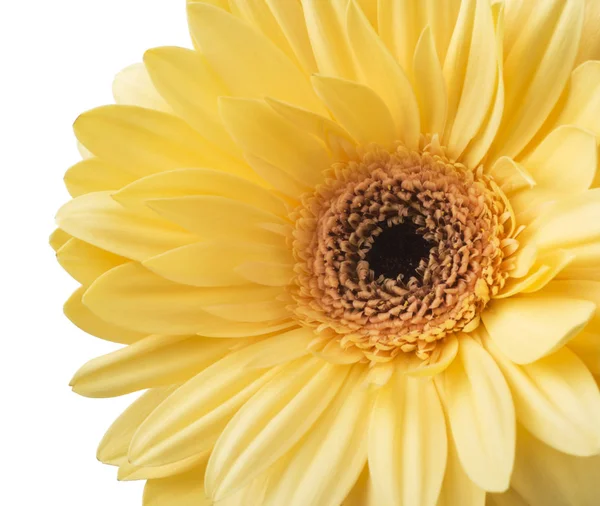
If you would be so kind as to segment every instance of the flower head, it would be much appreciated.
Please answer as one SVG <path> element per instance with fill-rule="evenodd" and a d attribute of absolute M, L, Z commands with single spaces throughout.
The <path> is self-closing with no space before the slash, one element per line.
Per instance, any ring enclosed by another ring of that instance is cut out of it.
<path fill-rule="evenodd" d="M 65 180 L 73 199 L 59 211 L 52 241 L 60 263 L 81 285 L 65 305 L 66 315 L 86 332 L 127 346 L 82 366 L 71 382 L 76 393 L 103 398 L 147 390 L 111 427 L 99 447 L 99 460 L 118 466 L 121 479 L 147 479 L 144 506 L 218 505 L 411 506 L 556 505 L 593 506 L 597 497 L 600 444 L 600 275 L 600 202 L 597 149 L 600 132 L 600 62 L 590 60 L 600 47 L 588 26 L 598 10 L 594 1 L 410 0 L 209 0 L 187 2 L 194 49 L 158 47 L 115 79 L 116 104 L 83 113 L 74 124 L 84 160 L 68 170 Z"/>

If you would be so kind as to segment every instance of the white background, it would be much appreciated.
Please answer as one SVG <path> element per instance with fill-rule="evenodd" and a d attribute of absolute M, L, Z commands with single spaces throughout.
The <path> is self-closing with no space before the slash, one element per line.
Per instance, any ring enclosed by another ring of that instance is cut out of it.
<path fill-rule="evenodd" d="M 78 114 L 93 107 L 112 102 L 111 84 L 114 74 L 130 64 L 140 61 L 145 49 L 162 45 L 189 45 L 184 0 L 17 0 L 0 2 L 0 263 L 0 477 L 0 504 L 8 506 L 50 505 L 71 506 L 141 505 L 142 483 L 118 483 L 115 469 L 95 461 L 96 445 L 111 422 L 133 399 L 127 398 L 100 400 L 84 399 L 71 392 L 68 383 L 75 370 L 88 359 L 111 351 L 115 346 L 87 335 L 70 324 L 62 314 L 62 304 L 77 285 L 60 269 L 47 242 L 57 208 L 69 198 L 61 180 L 66 169 L 79 160 L 71 127 Z"/>

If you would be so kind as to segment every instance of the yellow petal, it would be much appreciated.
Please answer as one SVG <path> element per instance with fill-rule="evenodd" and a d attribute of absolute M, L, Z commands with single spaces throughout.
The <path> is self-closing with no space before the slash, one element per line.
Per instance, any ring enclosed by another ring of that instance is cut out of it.
<path fill-rule="evenodd" d="M 204 469 L 210 453 L 208 451 L 203 454 L 198 455 L 173 464 L 169 464 L 164 466 L 146 467 L 135 466 L 127 461 L 121 463 L 118 470 L 117 479 L 121 481 L 150 480 L 162 479 L 174 476 L 180 475 L 187 472 L 192 469 L 198 470 L 199 466 Z"/>
<path fill-rule="evenodd" d="M 308 35 L 307 27 L 304 19 L 304 15 L 300 2 L 290 2 L 287 0 L 265 0 L 275 18 L 293 50 L 300 64 L 307 74 L 311 74 L 317 72 L 317 67 L 313 52 Z"/>
<path fill-rule="evenodd" d="M 280 288 L 265 287 L 257 285 L 249 285 L 209 288 L 201 288 L 177 284 L 154 274 L 139 264 L 129 263 L 115 268 L 98 278 L 85 293 L 84 302 L 94 313 L 105 320 L 127 328 L 153 334 L 177 335 L 199 333 L 207 314 L 201 308 L 205 306 L 228 303 L 232 304 L 252 300 L 258 301 L 273 300 L 281 292 Z M 212 320 L 209 314 L 208 321 Z"/>
<path fill-rule="evenodd" d="M 266 322 L 276 320 L 281 320 L 292 315 L 287 306 L 287 303 L 276 300 L 254 302 L 249 300 L 245 302 L 230 304 L 205 305 L 201 309 L 212 315 L 225 319 L 241 322 Z"/>
<path fill-rule="evenodd" d="M 201 322 L 198 322 L 198 326 L 197 333 L 202 336 L 220 338 L 229 338 L 248 337 L 265 335 L 289 329 L 298 326 L 291 318 L 276 321 L 251 323 L 245 322 L 236 322 L 205 313 Z"/>
<path fill-rule="evenodd" d="M 525 244 L 529 242 L 534 243 L 540 248 L 551 248 L 575 246 L 587 243 L 597 242 L 600 238 L 600 222 L 597 218 L 600 214 L 600 189 L 593 189 L 582 193 L 569 196 L 558 201 L 545 212 L 540 215 L 520 236 L 519 241 Z"/>
<path fill-rule="evenodd" d="M 76 280 L 81 284 L 87 286 L 91 284 L 97 278 L 105 272 L 128 261 L 126 258 L 116 255 L 73 237 L 62 247 L 57 252 L 57 259 L 60 265 Z"/>
<path fill-rule="evenodd" d="M 596 376 L 600 376 L 600 331 L 597 329 L 590 329 L 590 331 L 584 330 L 569 343 L 568 348 L 574 352 L 585 364 L 590 372 Z"/>
<path fill-rule="evenodd" d="M 122 105 L 132 105 L 165 112 L 172 112 L 172 110 L 154 86 L 146 69 L 142 63 L 138 63 L 130 66 L 121 71 L 114 79 L 112 89 L 114 98 L 116 103 Z"/>
<path fill-rule="evenodd" d="M 241 163 L 206 140 L 180 118 L 162 112 L 131 106 L 110 105 L 94 109 L 79 116 L 74 125 L 75 133 L 80 142 L 95 155 L 110 163 L 124 168 L 137 175 L 143 176 L 165 170 L 190 167 L 211 167 L 232 171 L 231 167 Z"/>
<path fill-rule="evenodd" d="M 67 301 L 64 306 L 64 313 L 69 320 L 83 331 L 94 336 L 107 341 L 123 344 L 131 344 L 147 336 L 149 333 L 142 333 L 123 328 L 107 322 L 97 316 L 82 302 L 82 298 L 88 287 L 79 287 Z"/>
<path fill-rule="evenodd" d="M 600 456 L 584 458 L 570 456 L 559 452 L 544 444 L 522 429 L 518 433 L 517 455 L 515 465 L 512 486 L 522 499 L 525 506 L 579 505 L 584 506 L 594 506 L 597 502 L 600 491 L 599 473 L 600 465 Z"/>
<path fill-rule="evenodd" d="M 222 10 L 200 3 L 188 4 L 188 13 L 191 32 L 193 37 L 212 67 L 223 81 L 233 95 L 255 98 L 270 96 L 319 112 L 325 111 L 311 88 L 306 75 L 278 48 L 264 36 L 242 21 Z"/>
<path fill-rule="evenodd" d="M 458 357 L 443 374 L 444 398 L 452 433 L 459 457 L 465 472 L 476 485 L 487 491 L 501 492 L 508 488 L 513 465 L 515 446 L 515 413 L 510 391 L 501 372 L 491 356 L 472 338 L 461 339 Z"/>
<path fill-rule="evenodd" d="M 372 404 L 368 390 L 364 386 L 364 367 L 355 366 L 339 393 L 306 435 L 299 446 L 291 452 L 282 474 L 269 485 L 264 504 L 269 505 L 303 506 L 308 505 L 320 506 L 341 504 L 356 482 L 365 465 L 367 457 L 367 441 L 364 436 L 368 428 L 369 413 Z"/>
<path fill-rule="evenodd" d="M 59 228 L 58 228 L 49 236 L 49 243 L 53 250 L 56 252 L 70 240 L 73 237 L 67 233 Z"/>
<path fill-rule="evenodd" d="M 431 354 L 428 359 L 423 360 L 415 356 L 411 356 L 406 365 L 405 373 L 411 376 L 422 377 L 433 376 L 442 372 L 451 364 L 456 357 L 459 346 L 459 340 L 455 335 L 451 334 L 444 339 L 444 342 L 439 344 Z"/>
<path fill-rule="evenodd" d="M 559 0 L 549 0 L 544 2 L 536 3 L 527 22 L 527 30 L 518 30 L 516 39 L 505 57 L 505 69 L 506 100 L 503 120 L 493 149 L 492 160 L 502 155 L 514 157 L 519 154 L 532 139 L 544 122 L 556 104 L 567 82 L 576 57 L 584 14 L 584 0 L 566 2 Z"/>
<path fill-rule="evenodd" d="M 263 341 L 230 354 L 205 370 L 179 388 L 148 417 L 135 433 L 129 449 L 129 461 L 137 465 L 152 466 L 164 465 L 177 462 L 199 454 L 211 448 L 232 416 L 240 409 L 254 393 L 272 377 L 274 370 L 248 368 L 244 366 L 269 344 Z"/>
<path fill-rule="evenodd" d="M 315 75 L 311 78 L 316 91 L 338 121 L 359 144 L 369 145 L 371 143 L 376 143 L 388 147 L 393 145 L 396 138 L 396 128 L 389 110 L 383 101 L 371 88 L 351 81 L 319 75 Z"/>
<path fill-rule="evenodd" d="M 518 420 L 539 439 L 561 451 L 580 456 L 588 456 L 600 452 L 600 394 L 592 376 L 583 363 L 569 350 L 565 348 L 532 364 L 520 366 L 512 363 L 491 340 L 486 340 L 486 346 L 493 355 L 511 388 Z"/>
<path fill-rule="evenodd" d="M 375 488 L 385 504 L 397 504 L 405 506 L 436 506 L 446 466 L 447 440 L 444 415 L 438 394 L 432 381 L 409 378 L 396 374 L 394 378 L 380 391 L 372 414 L 368 433 L 369 455 L 369 466 Z"/>
<path fill-rule="evenodd" d="M 577 61 L 582 62 L 586 60 L 600 60 L 600 37 L 598 32 L 598 28 L 600 21 L 600 5 L 597 0 L 586 0 L 586 5 L 583 28 Z"/>
<path fill-rule="evenodd" d="M 144 206 L 147 200 L 162 198 L 170 198 L 186 196 L 213 195 L 234 199 L 283 217 L 287 216 L 288 210 L 284 202 L 270 191 L 242 177 L 224 172 L 207 169 L 177 169 L 148 176 L 138 180 L 115 193 L 112 198 L 128 206 Z"/>
<path fill-rule="evenodd" d="M 571 262 L 558 276 L 559 279 L 586 279 L 600 281 L 599 275 L 600 271 L 600 242 L 594 242 L 567 249 L 576 257 Z"/>
<path fill-rule="evenodd" d="M 533 188 L 536 182 L 523 166 L 512 159 L 508 157 L 501 157 L 494 163 L 489 171 L 489 175 L 496 181 L 505 194 L 513 193 L 526 188 Z"/>
<path fill-rule="evenodd" d="M 267 286 L 286 286 L 291 283 L 294 275 L 293 269 L 294 263 L 278 263 L 272 261 L 273 257 L 263 257 L 264 258 L 269 258 L 269 262 L 263 261 L 245 262 L 234 270 L 246 280 Z"/>
<path fill-rule="evenodd" d="M 89 158 L 78 163 L 67 170 L 64 177 L 65 184 L 70 195 L 74 197 L 94 192 L 111 190 L 116 191 L 134 181 L 136 177 L 122 169 L 96 158 Z"/>
<path fill-rule="evenodd" d="M 149 480 L 144 489 L 143 506 L 211 506 L 212 502 L 205 496 L 202 477 L 203 473 L 197 470 L 193 470 L 189 472 L 168 478 Z"/>
<path fill-rule="evenodd" d="M 184 119 L 205 138 L 209 140 L 228 152 L 235 153 L 236 147 L 224 128 L 219 116 L 218 105 L 218 97 L 229 94 L 228 90 L 198 52 L 178 47 L 162 47 L 148 50 L 144 56 L 144 63 L 154 84 L 164 98 L 178 115 Z"/>
<path fill-rule="evenodd" d="M 206 488 L 208 495 L 217 501 L 247 483 L 272 464 L 300 440 L 330 403 L 340 388 L 348 373 L 348 368 L 332 365 L 311 357 L 299 360 L 283 367 L 279 373 L 245 404 L 229 423 L 217 441 L 207 467 L 206 478 Z"/>
<path fill-rule="evenodd" d="M 424 133 L 436 133 L 442 135 L 444 130 L 446 119 L 447 100 L 445 84 L 443 76 L 442 67 L 435 48 L 435 42 L 429 25 L 423 31 L 416 45 L 413 62 L 413 73 L 415 84 L 415 92 L 417 96 L 420 110 L 421 128 Z"/>
<path fill-rule="evenodd" d="M 521 364 L 533 362 L 559 349 L 583 329 L 594 314 L 596 308 L 595 304 L 581 298 L 573 298 L 563 295 L 546 295 L 543 291 L 534 294 L 494 300 L 482 314 L 482 319 L 492 339 L 502 352 L 515 362 Z"/>
<path fill-rule="evenodd" d="M 172 250 L 147 260 L 143 264 L 146 268 L 159 275 L 174 282 L 201 287 L 241 285 L 253 280 L 244 275 L 238 268 L 253 261 L 258 262 L 265 259 L 287 262 L 291 260 L 291 252 L 287 249 L 256 243 L 249 243 L 233 240 L 220 239 L 204 242 L 200 242 Z M 253 271 L 257 279 L 261 279 L 260 271 Z M 280 284 L 271 286 L 284 286 Z"/>
<path fill-rule="evenodd" d="M 521 162 L 525 168 L 539 185 L 562 192 L 581 192 L 589 189 L 595 177 L 597 168 L 597 158 L 596 137 L 590 132 L 574 126 L 562 126 L 553 131 L 538 145 L 534 151 Z"/>
<path fill-rule="evenodd" d="M 155 199 L 148 201 L 148 206 L 172 222 L 191 231 L 204 240 L 229 238 L 234 237 L 241 241 L 272 244 L 278 246 L 282 246 L 285 240 L 283 236 L 265 229 L 261 225 L 271 224 L 289 226 L 287 221 L 273 214 L 251 205 L 235 200 L 218 196 L 202 195 Z"/>
<path fill-rule="evenodd" d="M 268 368 L 289 362 L 308 354 L 309 353 L 308 346 L 315 336 L 314 332 L 311 328 L 299 327 L 268 338 L 267 346 L 263 346 L 261 353 L 254 356 L 246 362 L 245 366 L 252 368 Z"/>
<path fill-rule="evenodd" d="M 186 381 L 223 356 L 233 345 L 229 340 L 204 338 L 197 336 L 165 336 L 155 335 L 144 338 L 129 346 L 90 361 L 77 371 L 70 383 L 76 393 L 88 397 L 114 397 L 145 389 L 181 383 Z"/>
<path fill-rule="evenodd" d="M 321 172 L 331 166 L 332 160 L 324 145 L 308 133 L 302 130 L 276 113 L 263 101 L 246 99 L 222 98 L 220 101 L 223 120 L 228 130 L 236 141 L 245 152 L 258 157 L 276 166 L 286 172 L 292 177 L 311 187 L 323 181 Z"/>
<path fill-rule="evenodd" d="M 494 18 L 489 0 L 466 0 L 462 3 L 457 24 L 448 51 L 443 70 L 448 92 L 448 115 L 444 140 L 451 156 L 458 159 L 469 143 L 479 131 L 487 115 L 496 91 L 498 69 Z"/>
<path fill-rule="evenodd" d="M 437 506 L 484 506 L 486 503 L 486 492 L 473 483 L 465 472 L 460 461 L 456 447 L 450 434 L 448 436 L 448 452 L 447 463 L 443 482 Z"/>
<path fill-rule="evenodd" d="M 175 390 L 176 386 L 171 386 L 151 389 L 144 393 L 119 416 L 108 429 L 100 443 L 97 452 L 97 456 L 98 460 L 106 464 L 117 465 L 127 460 L 127 453 L 131 438 L 138 427 L 157 406 L 161 403 Z"/>
<path fill-rule="evenodd" d="M 346 3 L 342 0 L 333 0 L 326 2 L 318 0 L 300 0 L 304 10 L 304 15 L 310 41 L 313 49 L 319 72 L 327 75 L 349 79 L 356 78 L 356 70 L 344 21 Z"/>
<path fill-rule="evenodd" d="M 61 228 L 76 238 L 117 255 L 137 260 L 142 260 L 181 246 L 198 241 L 198 237 L 148 211 L 135 210 L 124 207 L 112 199 L 109 192 L 98 192 L 84 195 L 70 201 L 57 212 L 56 221 Z"/>
<path fill-rule="evenodd" d="M 349 40 L 359 71 L 360 80 L 377 93 L 387 106 L 397 127 L 397 139 L 402 141 L 410 148 L 417 148 L 419 143 L 420 131 L 419 111 L 415 95 L 408 79 L 394 58 L 389 52 L 356 3 L 353 1 L 348 4 L 347 16 L 346 20 Z"/>

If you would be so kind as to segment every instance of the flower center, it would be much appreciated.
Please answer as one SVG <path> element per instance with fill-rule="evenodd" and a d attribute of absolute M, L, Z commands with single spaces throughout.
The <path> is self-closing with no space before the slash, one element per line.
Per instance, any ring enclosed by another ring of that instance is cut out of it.
<path fill-rule="evenodd" d="M 404 222 L 393 226 L 382 229 L 380 233 L 374 236 L 374 241 L 365 258 L 376 278 L 383 278 L 407 280 L 418 275 L 417 270 L 421 262 L 429 256 L 432 245 L 419 234 L 416 226 L 410 222 Z"/>
<path fill-rule="evenodd" d="M 442 149 L 429 144 L 416 153 L 401 146 L 391 152 L 378 147 L 371 147 L 349 162 L 334 164 L 326 175 L 326 182 L 302 199 L 302 204 L 293 214 L 295 225 L 293 249 L 296 260 L 296 277 L 291 289 L 296 317 L 302 324 L 314 326 L 324 341 L 335 341 L 344 349 L 362 352 L 365 360 L 386 361 L 401 353 L 413 353 L 425 361 L 449 333 L 467 330 L 477 325 L 479 315 L 492 296 L 503 286 L 507 276 L 505 248 L 514 248 L 515 241 L 511 236 L 511 213 L 498 187 L 486 176 L 447 159 Z"/>

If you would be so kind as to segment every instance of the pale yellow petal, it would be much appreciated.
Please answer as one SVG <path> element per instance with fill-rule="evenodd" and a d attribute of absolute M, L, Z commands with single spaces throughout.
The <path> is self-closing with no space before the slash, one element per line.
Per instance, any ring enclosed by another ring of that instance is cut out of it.
<path fill-rule="evenodd" d="M 83 296 L 88 287 L 79 287 L 67 301 L 64 306 L 64 312 L 66 317 L 75 325 L 85 332 L 101 339 L 112 342 L 123 344 L 131 344 L 147 336 L 149 334 L 133 331 L 113 324 L 103 320 L 94 314 L 82 301 Z"/>
<path fill-rule="evenodd" d="M 245 275 L 239 268 L 252 262 L 258 262 L 267 260 L 271 262 L 291 262 L 291 253 L 288 249 L 256 243 L 252 243 L 229 239 L 221 239 L 196 243 L 166 252 L 143 262 L 144 266 L 155 273 L 174 282 L 201 287 L 241 285 L 255 280 Z M 262 279 L 259 270 L 253 272 L 258 280 Z M 287 283 L 281 284 L 271 284 L 271 286 L 283 286 Z"/>
<path fill-rule="evenodd" d="M 420 132 L 420 121 L 418 104 L 410 82 L 401 68 L 385 46 L 356 3 L 353 1 L 348 4 L 348 8 L 346 20 L 349 40 L 358 69 L 361 82 L 367 85 L 383 100 L 390 112 L 397 128 L 397 139 L 402 141 L 411 149 L 418 148 Z M 350 107 L 358 105 L 351 102 Z"/>
<path fill-rule="evenodd" d="M 246 99 L 222 98 L 220 102 L 223 121 L 234 139 L 246 153 L 260 158 L 274 165 L 299 181 L 311 187 L 322 182 L 322 171 L 328 168 L 333 160 L 323 144 L 316 138 L 298 127 L 275 112 L 263 101 Z"/>
<path fill-rule="evenodd" d="M 56 223 L 64 230 L 76 238 L 117 255 L 136 260 L 142 260 L 181 246 L 198 241 L 198 237 L 174 224 L 163 219 L 150 211 L 134 210 L 123 206 L 111 198 L 110 192 L 96 192 L 77 197 L 66 204 L 57 212 Z"/>
<path fill-rule="evenodd" d="M 81 284 L 86 286 L 91 284 L 97 278 L 105 272 L 128 261 L 126 258 L 119 256 L 80 240 L 76 238 L 72 238 L 57 251 L 57 259 L 60 265 L 76 280 Z"/>
<path fill-rule="evenodd" d="M 514 362 L 522 364 L 533 362 L 559 349 L 584 328 L 596 311 L 596 305 L 582 297 L 573 299 L 567 295 L 546 294 L 542 291 L 534 294 L 494 300 L 482 314 L 482 320 L 494 343 Z"/>
<path fill-rule="evenodd" d="M 117 477 L 118 480 L 123 481 L 155 480 L 180 475 L 194 469 L 198 469 L 200 465 L 204 469 L 208 460 L 210 451 L 206 452 L 189 458 L 173 464 L 168 464 L 164 466 L 144 467 L 136 466 L 126 461 L 119 466 Z"/>
<path fill-rule="evenodd" d="M 151 389 L 144 393 L 134 402 L 114 421 L 105 434 L 99 445 L 97 452 L 97 459 L 105 464 L 118 465 L 127 460 L 127 453 L 131 438 L 138 427 L 157 406 L 162 402 L 175 390 L 175 386 L 164 387 Z"/>
<path fill-rule="evenodd" d="M 239 240 L 283 246 L 285 240 L 284 236 L 266 229 L 269 224 L 285 227 L 289 227 L 287 220 L 256 207 L 239 201 L 219 196 L 204 195 L 154 199 L 148 201 L 148 206 L 170 221 L 187 229 L 194 233 L 203 240 L 220 239 L 235 237 Z"/>
<path fill-rule="evenodd" d="M 584 458 L 570 456 L 559 452 L 542 443 L 520 428 L 518 436 L 517 453 L 512 483 L 516 493 L 523 499 L 522 503 L 512 503 L 506 506 L 596 506 L 600 493 L 600 456 Z"/>
<path fill-rule="evenodd" d="M 276 320 L 281 320 L 293 316 L 287 307 L 289 303 L 274 299 L 270 300 L 255 302 L 250 299 L 248 301 L 237 303 L 226 303 L 202 306 L 202 309 L 210 314 L 221 318 L 239 322 L 266 322 Z"/>
<path fill-rule="evenodd" d="M 163 198 L 170 198 L 186 196 L 213 195 L 238 200 L 282 217 L 288 216 L 288 209 L 283 200 L 270 191 L 248 180 L 244 177 L 210 169 L 192 169 L 180 169 L 158 173 L 140 179 L 116 192 L 113 196 L 115 200 L 129 206 L 144 206 L 147 200 Z"/>
<path fill-rule="evenodd" d="M 294 203 L 298 206 L 300 196 L 307 192 L 311 191 L 311 187 L 295 178 L 288 172 L 270 163 L 259 157 L 246 153 L 244 157 L 256 174 L 269 183 L 272 187 L 283 195 L 289 198 Z"/>
<path fill-rule="evenodd" d="M 591 374 L 573 352 L 565 348 L 551 355 L 531 364 L 520 366 L 513 363 L 490 341 L 486 339 L 486 346 L 493 355 L 511 388 L 518 420 L 531 432 L 546 443 L 564 452 L 580 456 L 588 456 L 600 452 L 600 394 Z"/>
<path fill-rule="evenodd" d="M 300 64 L 307 74 L 311 74 L 317 72 L 317 66 L 308 35 L 307 27 L 304 19 L 304 15 L 300 2 L 291 2 L 287 0 L 265 0 L 275 18 L 293 50 Z"/>
<path fill-rule="evenodd" d="M 596 376 L 600 376 L 600 329 L 592 329 L 588 331 L 585 330 L 578 335 L 569 343 L 568 348 L 572 350 L 585 364 L 590 372 Z"/>
<path fill-rule="evenodd" d="M 443 68 L 448 94 L 448 112 L 444 142 L 452 158 L 458 158 L 479 131 L 487 115 L 496 91 L 498 67 L 494 18 L 489 0 L 464 0 L 462 4 L 457 23 Z"/>
<path fill-rule="evenodd" d="M 584 12 L 584 1 L 547 0 L 536 4 L 527 21 L 527 30 L 517 30 L 517 36 L 505 59 L 505 76 L 506 94 L 505 111 L 497 139 L 493 148 L 492 159 L 502 155 L 514 157 L 520 153 L 533 138 L 545 121 L 557 102 L 567 82 L 577 54 Z"/>
<path fill-rule="evenodd" d="M 212 67 L 223 81 L 233 95 L 257 98 L 271 96 L 306 108 L 318 112 L 324 112 L 323 107 L 311 88 L 306 75 L 277 47 L 266 37 L 246 23 L 222 10 L 200 3 L 188 4 L 188 13 L 191 31 L 193 37 Z"/>
<path fill-rule="evenodd" d="M 447 446 L 447 439 L 444 413 L 433 381 L 409 378 L 397 373 L 379 393 L 371 418 L 368 434 L 368 459 L 374 487 L 386 504 L 396 504 L 404 506 L 436 506 L 446 466 Z"/>
<path fill-rule="evenodd" d="M 448 435 L 448 455 L 446 469 L 439 499 L 436 506 L 484 506 L 486 503 L 486 492 L 475 484 L 466 474 L 460 461 L 457 450 L 450 433 Z"/>
<path fill-rule="evenodd" d="M 110 190 L 114 191 L 118 190 L 132 182 L 137 178 L 134 175 L 120 168 L 105 162 L 97 158 L 89 158 L 78 163 L 67 170 L 64 177 L 64 181 L 70 196 L 75 197 L 89 193 Z"/>
<path fill-rule="evenodd" d="M 552 132 L 536 147 L 534 151 L 521 162 L 524 167 L 533 177 L 536 183 L 543 187 L 563 192 L 581 192 L 589 189 L 595 177 L 598 163 L 597 156 L 596 138 L 591 132 L 572 126 L 562 126 Z"/>
<path fill-rule="evenodd" d="M 56 252 L 69 241 L 72 237 L 71 235 L 59 228 L 58 228 L 49 236 L 49 243 L 53 250 Z"/>
<path fill-rule="evenodd" d="M 444 78 L 441 64 L 435 48 L 435 41 L 429 25 L 423 31 L 416 45 L 413 62 L 413 77 L 415 84 L 414 89 L 419 102 L 421 125 L 421 130 L 426 133 L 443 135 L 446 120 L 447 98 Z"/>
<path fill-rule="evenodd" d="M 489 175 L 494 179 L 505 194 L 511 194 L 520 190 L 534 187 L 536 182 L 523 166 L 512 159 L 508 157 L 501 157 L 493 164 L 489 171 Z"/>
<path fill-rule="evenodd" d="M 217 501 L 247 483 L 283 455 L 302 438 L 329 404 L 340 388 L 348 373 L 348 368 L 329 364 L 311 357 L 286 365 L 279 373 L 245 404 L 229 423 L 217 441 L 207 467 L 206 478 L 206 487 L 208 495 Z"/>
<path fill-rule="evenodd" d="M 132 105 L 165 112 L 172 112 L 172 110 L 161 95 L 154 86 L 143 63 L 136 63 L 122 70 L 114 79 L 112 89 L 114 98 L 116 103 L 122 105 Z"/>
<path fill-rule="evenodd" d="M 350 506 L 344 500 L 356 482 L 365 465 L 367 457 L 367 440 L 364 435 L 368 429 L 369 412 L 372 404 L 369 392 L 364 386 L 364 367 L 355 366 L 338 394 L 316 422 L 296 449 L 291 452 L 283 473 L 270 483 L 264 502 L 265 506 L 303 506 L 307 505 L 324 506 L 344 504 Z"/>
<path fill-rule="evenodd" d="M 472 338 L 461 339 L 458 357 L 443 374 L 444 398 L 453 438 L 456 445 L 459 458 L 466 473 L 475 484 L 486 491 L 500 492 L 508 488 L 514 460 L 515 442 L 515 411 L 509 388 L 500 370 L 491 356 Z"/>
<path fill-rule="evenodd" d="M 369 87 L 353 82 L 342 79 L 315 75 L 311 79 L 318 94 L 338 121 L 359 144 L 368 145 L 373 142 L 386 147 L 392 147 L 396 138 L 396 127 L 390 112 L 381 98 Z"/>
<path fill-rule="evenodd" d="M 203 474 L 202 470 L 193 470 L 186 473 L 168 478 L 148 480 L 144 489 L 143 502 L 143 506 L 211 506 L 211 502 L 206 496 L 204 492 L 203 479 Z"/>
<path fill-rule="evenodd" d="M 88 362 L 76 372 L 70 383 L 74 391 L 82 396 L 99 398 L 119 396 L 144 389 L 183 383 L 226 354 L 233 345 L 228 339 L 213 339 L 196 336 L 166 336 L 154 335 L 142 339 L 131 345 Z"/>
<path fill-rule="evenodd" d="M 108 105 L 91 110 L 76 118 L 74 126 L 75 133 L 80 142 L 95 155 L 134 174 L 142 176 L 166 170 L 191 167 L 211 167 L 232 172 L 244 170 L 244 164 L 205 139 L 183 120 L 167 113 L 131 106 Z M 235 165 L 243 165 L 238 170 Z"/>
<path fill-rule="evenodd" d="M 237 303 L 249 300 L 261 301 L 273 299 L 281 292 L 280 288 L 246 285 L 226 287 L 202 288 L 178 284 L 158 276 L 137 263 L 130 263 L 115 268 L 98 278 L 85 293 L 84 302 L 95 314 L 109 322 L 142 332 L 172 335 L 199 333 L 207 314 L 202 310 L 202 306 L 230 303 Z M 209 316 L 209 322 L 213 319 Z"/>
<path fill-rule="evenodd" d="M 579 62 L 583 62 L 587 60 L 600 60 L 600 35 L 598 29 L 600 21 L 600 3 L 596 0 L 586 0 L 586 5 L 582 35 L 577 60 Z"/>
<path fill-rule="evenodd" d="M 600 61 L 589 61 L 584 63 L 573 71 L 568 89 L 562 106 L 556 121 L 556 125 L 573 125 L 590 131 L 594 133 L 596 137 L 600 137 Z"/>
<path fill-rule="evenodd" d="M 223 127 L 218 110 L 218 97 L 230 94 L 227 89 L 200 54 L 196 51 L 175 47 L 161 47 L 147 51 L 144 56 L 144 62 L 154 84 L 164 98 L 178 115 L 184 119 L 205 138 L 211 141 L 228 152 L 235 153 L 236 147 L 232 140 Z"/>
<path fill-rule="evenodd" d="M 356 69 L 345 24 L 345 18 L 347 2 L 343 0 L 332 0 L 325 2 L 318 0 L 300 0 L 304 10 L 305 21 L 319 72 L 326 75 L 348 79 L 354 79 L 356 75 Z"/>
<path fill-rule="evenodd" d="M 444 371 L 455 359 L 459 348 L 459 339 L 454 334 L 450 334 L 444 340 L 443 345 L 437 346 L 427 359 L 423 360 L 412 354 L 406 363 L 406 368 L 405 373 L 411 376 L 421 377 L 432 376 L 436 375 Z"/>
<path fill-rule="evenodd" d="M 273 375 L 274 369 L 269 370 L 244 367 L 248 363 L 267 346 L 268 342 L 262 341 L 230 354 L 205 370 L 179 388 L 148 417 L 135 433 L 129 449 L 129 460 L 136 465 L 155 466 L 174 463 L 204 452 L 212 447 L 230 419 Z"/>
<path fill-rule="evenodd" d="M 275 255 L 267 255 L 262 257 L 268 261 L 248 261 L 236 267 L 235 271 L 245 279 L 245 280 L 268 286 L 286 286 L 290 284 L 294 277 L 294 273 L 293 269 L 294 265 L 292 262 L 286 263 L 277 262 Z M 278 250 L 278 253 L 282 250 Z"/>

